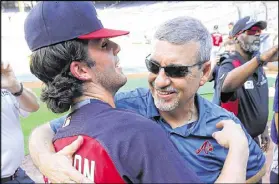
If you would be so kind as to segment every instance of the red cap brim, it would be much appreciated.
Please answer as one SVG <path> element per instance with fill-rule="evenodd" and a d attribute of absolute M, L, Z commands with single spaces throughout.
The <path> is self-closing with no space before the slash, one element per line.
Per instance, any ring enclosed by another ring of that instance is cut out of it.
<path fill-rule="evenodd" d="M 101 29 L 97 31 L 92 32 L 85 35 L 84 35 L 77 37 L 80 39 L 92 39 L 105 38 L 109 38 L 116 37 L 129 34 L 130 33 L 129 31 L 115 30 L 104 28 Z"/>

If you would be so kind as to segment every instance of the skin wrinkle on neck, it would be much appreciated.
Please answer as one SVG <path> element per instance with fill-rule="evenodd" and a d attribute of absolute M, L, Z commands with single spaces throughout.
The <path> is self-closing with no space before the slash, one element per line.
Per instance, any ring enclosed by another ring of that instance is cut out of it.
<path fill-rule="evenodd" d="M 197 121 L 198 119 L 198 109 L 196 104 L 195 102 L 190 104 L 193 104 L 191 105 L 184 105 L 188 107 L 189 108 L 183 108 L 183 111 L 179 111 L 178 113 L 178 110 L 182 110 L 177 108 L 171 112 L 164 112 L 159 110 L 159 112 L 161 116 L 173 129 L 184 125 L 189 124 L 194 121 Z M 192 112 L 191 119 L 189 116 L 189 112 Z M 193 100 L 192 100 L 188 102 L 195 101 L 193 96 Z M 185 118 L 184 114 L 188 115 Z"/>

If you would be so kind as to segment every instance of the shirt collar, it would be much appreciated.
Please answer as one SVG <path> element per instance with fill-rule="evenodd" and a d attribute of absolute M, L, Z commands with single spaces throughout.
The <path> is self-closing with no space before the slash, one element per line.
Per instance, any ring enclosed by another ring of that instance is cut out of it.
<path fill-rule="evenodd" d="M 85 105 L 90 103 L 90 99 L 85 99 L 85 100 L 75 103 L 71 108 L 71 112 L 72 112 L 80 108 Z"/>
<path fill-rule="evenodd" d="M 199 121 L 192 126 L 194 126 L 191 132 L 191 134 L 201 136 L 206 136 L 206 122 L 204 119 L 209 110 L 210 110 L 205 104 L 204 98 L 202 97 L 198 94 L 195 95 L 195 100 L 198 107 L 198 112 L 199 116 L 197 121 Z M 159 112 L 154 103 L 153 95 L 152 97 L 150 90 L 149 92 L 150 94 L 148 95 L 147 117 L 150 118 L 160 117 L 160 116 Z M 204 127 L 202 128 L 199 127 Z"/>
<path fill-rule="evenodd" d="M 198 119 L 193 128 L 193 129 L 190 134 L 200 136 L 205 136 L 207 135 L 206 126 L 207 122 L 206 117 L 207 117 L 207 113 L 209 113 L 210 109 L 208 107 L 205 103 L 205 99 L 198 94 L 196 94 L 195 99 L 198 109 Z"/>
<path fill-rule="evenodd" d="M 154 99 L 152 95 L 150 90 L 148 91 L 147 102 L 147 115 L 146 113 L 147 118 L 153 118 L 158 117 L 160 116 L 159 112 L 154 103 Z"/>

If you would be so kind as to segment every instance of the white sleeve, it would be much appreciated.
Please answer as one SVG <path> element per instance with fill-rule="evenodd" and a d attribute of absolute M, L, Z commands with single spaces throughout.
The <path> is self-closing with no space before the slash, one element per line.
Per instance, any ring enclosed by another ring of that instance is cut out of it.
<path fill-rule="evenodd" d="M 25 117 L 29 116 L 30 112 L 28 112 L 20 108 L 19 102 L 17 101 L 16 96 L 15 98 L 12 94 L 11 96 L 14 102 L 14 104 L 20 115 L 25 118 Z"/>

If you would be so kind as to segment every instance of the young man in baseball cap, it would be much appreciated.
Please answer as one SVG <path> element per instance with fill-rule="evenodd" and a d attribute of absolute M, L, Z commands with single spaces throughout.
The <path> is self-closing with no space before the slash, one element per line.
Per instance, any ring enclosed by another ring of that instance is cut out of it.
<path fill-rule="evenodd" d="M 230 111 L 235 113 L 251 136 L 261 147 L 263 151 L 267 151 L 269 144 L 268 132 L 266 126 L 268 118 L 268 89 L 267 78 L 263 70 L 263 65 L 269 62 L 278 61 L 278 55 L 276 56 L 278 52 L 278 45 L 274 46 L 265 52 L 263 53 L 259 53 L 260 45 L 260 35 L 262 30 L 266 28 L 267 24 L 265 21 L 257 21 L 248 16 L 241 19 L 236 22 L 231 33 L 236 43 L 235 46 L 235 52 L 230 57 L 223 61 L 220 67 L 213 101 Z M 261 135 L 262 144 L 259 143 L 258 136 Z"/>
<path fill-rule="evenodd" d="M 171 183 L 195 183 L 199 182 L 196 175 L 185 162 L 169 139 L 163 129 L 146 118 L 131 111 L 115 109 L 114 94 L 128 81 L 119 66 L 119 60 L 117 55 L 120 51 L 120 46 L 106 38 L 124 35 L 130 32 L 104 28 L 97 16 L 96 10 L 92 2 L 58 2 L 44 1 L 38 3 L 31 11 L 25 21 L 25 37 L 28 45 L 32 52 L 30 69 L 32 73 L 45 83 L 45 87 L 42 91 L 41 100 L 46 103 L 48 108 L 57 113 L 67 112 L 71 107 L 71 112 L 68 116 L 63 126 L 53 139 L 56 152 L 63 149 L 81 134 L 84 138 L 84 145 L 75 153 L 73 165 L 93 182 L 98 183 Z M 66 179 L 65 183 L 72 182 Z"/>

